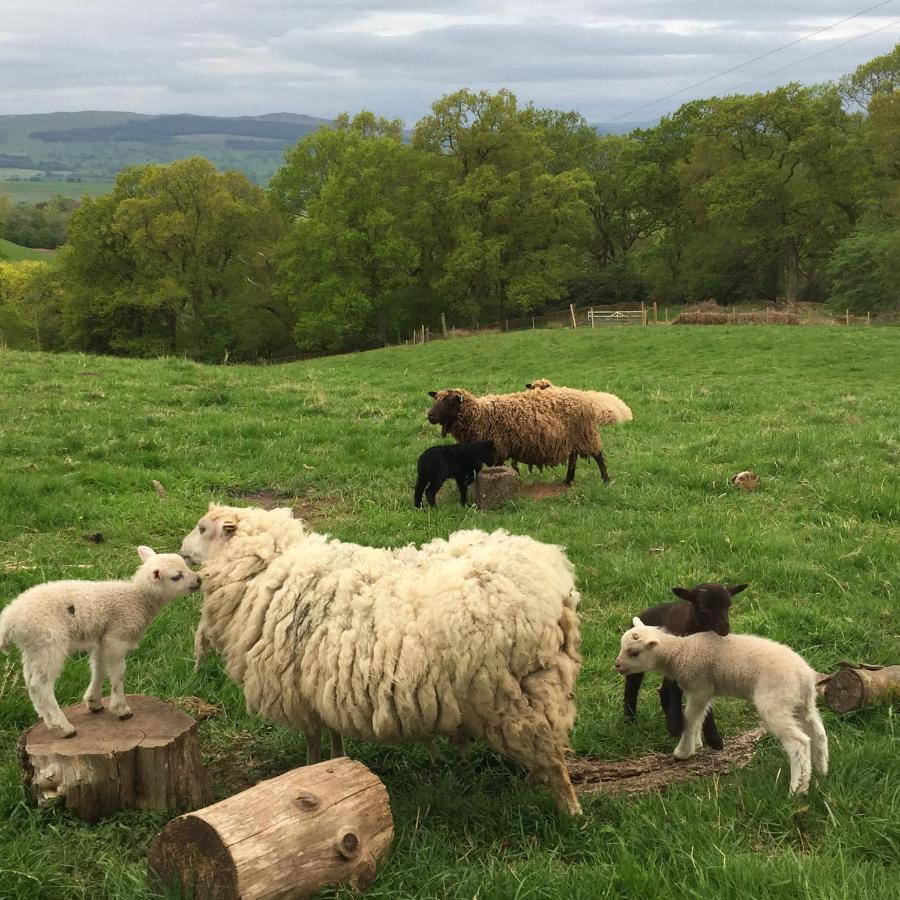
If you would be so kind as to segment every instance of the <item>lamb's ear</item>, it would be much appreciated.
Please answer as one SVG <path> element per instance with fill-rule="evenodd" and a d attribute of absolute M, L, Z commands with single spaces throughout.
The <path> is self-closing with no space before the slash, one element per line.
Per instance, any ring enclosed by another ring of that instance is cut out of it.
<path fill-rule="evenodd" d="M 658 645 L 658 639 L 650 639 L 645 642 L 644 647 L 647 648 L 652 648 Z"/>
<path fill-rule="evenodd" d="M 526 389 L 529 390 L 533 389 L 533 383 L 527 383 L 525 386 Z"/>
<path fill-rule="evenodd" d="M 429 391 L 428 393 L 432 398 L 436 398 L 437 396 L 437 392 L 435 391 Z"/>
<path fill-rule="evenodd" d="M 153 574 L 154 579 L 159 581 L 161 577 L 159 569 L 154 569 Z"/>
<path fill-rule="evenodd" d="M 233 520 L 229 519 L 222 523 L 222 529 L 225 534 L 233 534 L 236 530 L 237 526 L 237 522 Z"/>
<path fill-rule="evenodd" d="M 687 589 L 679 587 L 675 587 L 671 589 L 675 595 L 685 600 L 692 602 L 696 601 L 696 592 L 692 589 Z"/>
<path fill-rule="evenodd" d="M 743 591 L 748 587 L 747 583 L 729 586 L 727 588 L 728 593 L 733 597 L 737 594 Z"/>
<path fill-rule="evenodd" d="M 644 624 L 639 617 L 635 616 L 634 618 L 633 616 L 633 627 L 642 627 L 645 625 Z"/>
<path fill-rule="evenodd" d="M 210 512 L 214 510 L 216 506 L 216 504 L 214 501 L 210 501 L 208 507 L 208 511 Z"/>
<path fill-rule="evenodd" d="M 143 545 L 137 548 L 138 554 L 142 561 L 146 561 L 156 555 L 155 551 L 151 548 L 147 546 Z"/>

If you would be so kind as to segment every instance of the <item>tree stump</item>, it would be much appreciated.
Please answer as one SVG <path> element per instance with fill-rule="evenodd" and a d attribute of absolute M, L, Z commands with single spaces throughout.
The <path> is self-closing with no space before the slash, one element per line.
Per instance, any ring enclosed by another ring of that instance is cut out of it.
<path fill-rule="evenodd" d="M 900 699 L 900 665 L 885 667 L 847 665 L 828 679 L 825 686 L 825 694 L 826 702 L 830 709 L 839 713 L 849 712 L 871 704 L 880 702 L 887 703 Z"/>
<path fill-rule="evenodd" d="M 500 507 L 507 500 L 515 496 L 519 489 L 519 476 L 511 467 L 507 466 L 484 467 L 476 476 L 475 484 L 476 502 L 479 509 L 492 509 Z"/>
<path fill-rule="evenodd" d="M 348 883 L 356 890 L 366 890 L 374 881 L 377 863 L 389 850 L 393 836 L 393 823 L 386 789 L 380 780 L 360 762 L 345 757 L 295 769 L 208 807 L 172 820 L 160 833 L 149 850 L 150 878 L 198 900 L 240 900 L 308 897 L 327 885 Z"/>
<path fill-rule="evenodd" d="M 108 698 L 104 700 L 104 711 L 90 713 L 82 702 L 63 711 L 78 732 L 74 737 L 65 739 L 39 722 L 20 737 L 17 749 L 27 790 L 39 804 L 58 798 L 79 817 L 91 823 L 122 809 L 156 810 L 196 808 L 212 800 L 208 780 L 196 742 L 196 722 L 178 709 L 153 697 L 130 694 L 127 699 L 134 714 L 129 720 L 120 720 L 108 712 Z"/>

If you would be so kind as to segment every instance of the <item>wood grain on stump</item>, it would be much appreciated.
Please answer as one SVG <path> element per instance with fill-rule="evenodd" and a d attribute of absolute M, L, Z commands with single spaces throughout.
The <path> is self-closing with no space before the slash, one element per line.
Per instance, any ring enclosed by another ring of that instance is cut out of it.
<path fill-rule="evenodd" d="M 152 879 L 199 900 L 307 898 L 325 886 L 346 883 L 361 891 L 373 884 L 378 861 L 389 851 L 393 836 L 393 824 L 387 792 L 381 781 L 361 763 L 344 757 L 292 770 L 206 808 L 176 818 L 161 831 L 151 847 L 148 860 Z"/>
<path fill-rule="evenodd" d="M 66 807 L 90 823 L 123 809 L 155 810 L 196 808 L 211 800 L 209 784 L 196 741 L 196 721 L 174 707 L 150 696 L 129 695 L 127 699 L 133 713 L 132 719 L 120 720 L 108 711 L 108 698 L 104 699 L 104 710 L 93 714 L 81 703 L 64 709 L 65 716 L 76 728 L 76 736 L 67 739 L 39 722 L 19 738 L 18 753 L 27 790 L 39 804 L 55 799 L 62 799 Z"/>
<path fill-rule="evenodd" d="M 496 509 L 519 492 L 519 476 L 511 467 L 507 466 L 485 467 L 476 474 L 475 485 L 476 504 L 481 509 Z"/>
<path fill-rule="evenodd" d="M 849 712 L 876 703 L 889 703 L 900 699 L 900 665 L 885 667 L 845 665 L 841 670 L 829 677 L 825 685 L 825 694 L 826 702 L 830 709 L 839 713 Z"/>

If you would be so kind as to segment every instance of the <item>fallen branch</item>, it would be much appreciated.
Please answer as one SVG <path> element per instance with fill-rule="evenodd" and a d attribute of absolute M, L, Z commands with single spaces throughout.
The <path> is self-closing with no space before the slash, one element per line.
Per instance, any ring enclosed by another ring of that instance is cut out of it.
<path fill-rule="evenodd" d="M 678 760 L 670 753 L 654 753 L 640 758 L 612 761 L 578 758 L 570 758 L 567 762 L 570 778 L 576 790 L 581 793 L 636 793 L 657 790 L 669 784 L 679 783 L 729 771 L 746 766 L 766 729 L 761 727 L 728 739 L 722 751 L 703 749 L 688 760 Z"/>
<path fill-rule="evenodd" d="M 854 665 L 842 661 L 842 668 L 828 679 L 825 685 L 825 697 L 828 707 L 835 712 L 844 713 L 879 703 L 890 703 L 896 700 L 900 701 L 900 665 L 882 667 L 863 664 Z"/>

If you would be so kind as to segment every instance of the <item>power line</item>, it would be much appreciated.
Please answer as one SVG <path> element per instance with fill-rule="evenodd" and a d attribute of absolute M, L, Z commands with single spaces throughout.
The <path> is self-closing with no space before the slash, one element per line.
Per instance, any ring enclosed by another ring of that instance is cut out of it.
<path fill-rule="evenodd" d="M 882 1 L 843 19 L 828 25 L 744 62 L 715 74 L 679 90 L 630 110 L 610 120 L 614 122 L 687 92 L 784 50 L 895 1 L 893 0 L 880 0 Z M 857 40 L 891 26 L 883 26 L 853 39 Z M 832 49 L 838 49 L 842 44 L 809 57 L 813 58 Z M 782 69 L 777 69 L 767 74 L 774 74 Z"/>
<path fill-rule="evenodd" d="M 899 19 L 878 28 L 849 39 L 843 42 L 791 63 L 789 63 L 779 68 L 755 77 L 728 89 L 734 91 L 755 82 L 817 57 L 879 32 L 900 24 L 900 19 Z"/>

